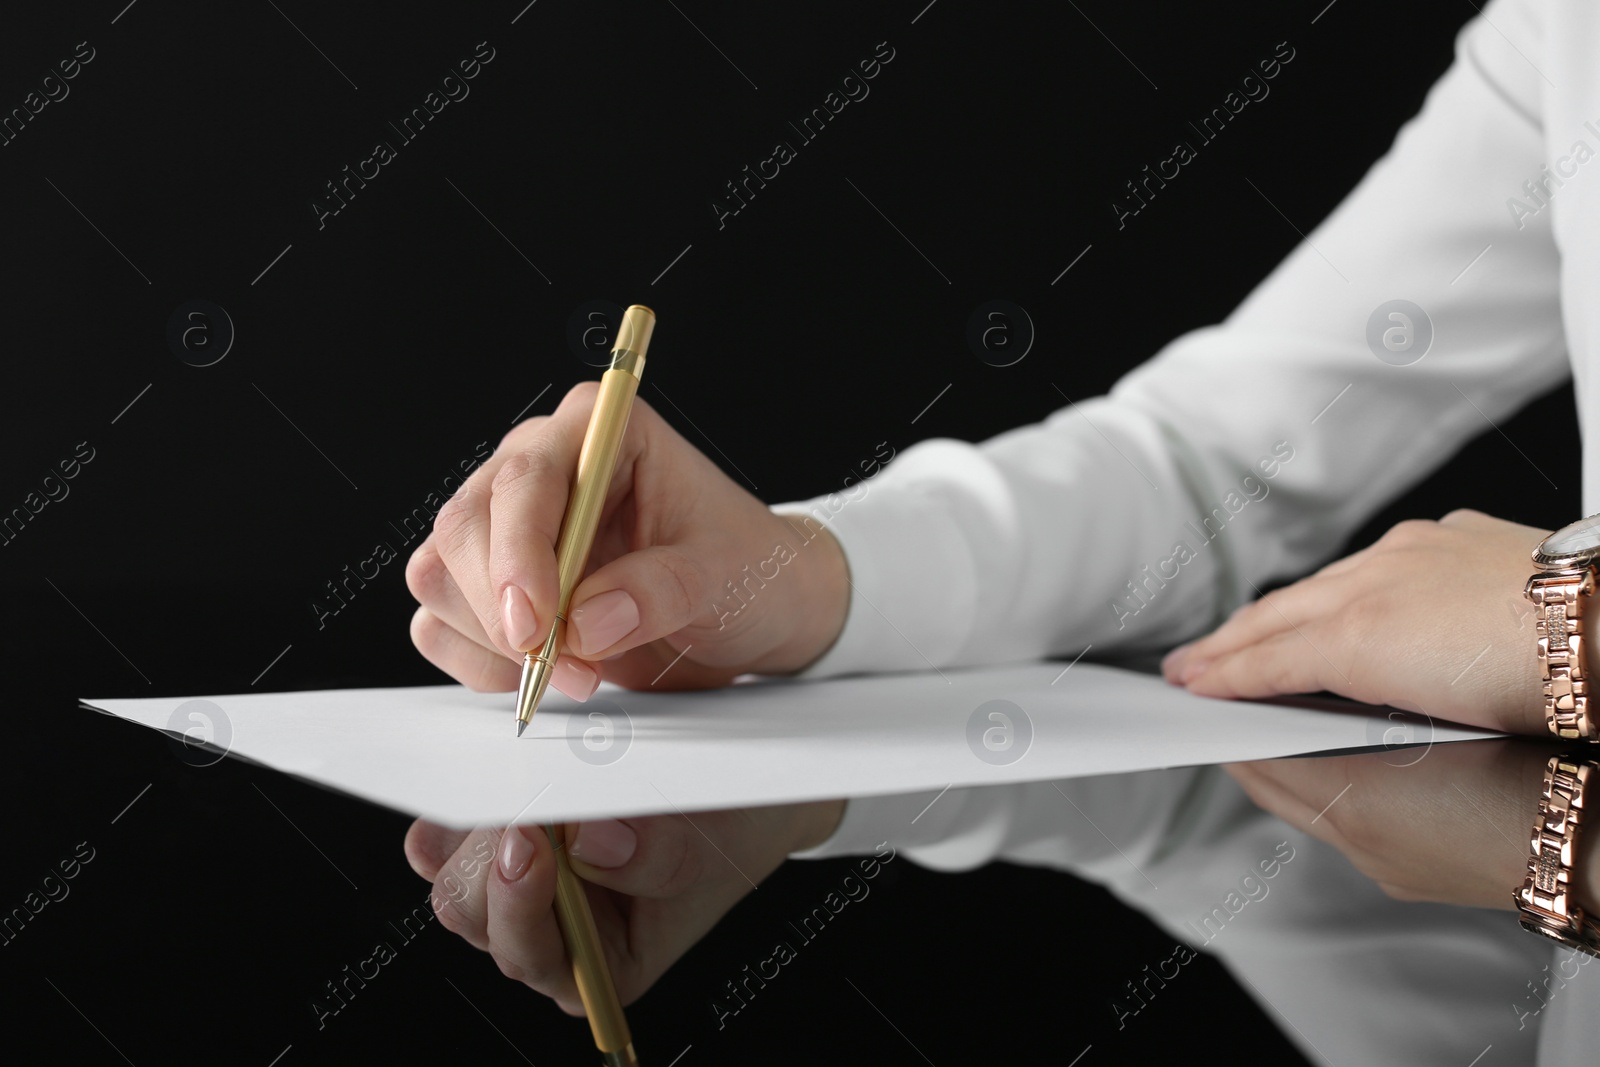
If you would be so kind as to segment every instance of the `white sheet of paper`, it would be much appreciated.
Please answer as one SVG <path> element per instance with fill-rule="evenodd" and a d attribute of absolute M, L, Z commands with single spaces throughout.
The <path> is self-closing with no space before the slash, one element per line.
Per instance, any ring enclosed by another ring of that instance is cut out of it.
<path fill-rule="evenodd" d="M 1412 741 L 1442 742 L 1494 735 L 1441 723 L 1407 727 L 1380 709 L 1321 710 L 1197 698 L 1150 675 L 1100 665 L 1038 663 L 994 668 L 811 681 L 760 681 L 707 692 L 651 693 L 605 686 L 584 705 L 551 690 L 522 738 L 516 738 L 512 694 L 478 694 L 458 686 L 241 694 L 208 698 L 85 699 L 95 710 L 201 741 L 267 766 L 404 812 L 456 827 L 669 813 L 1211 764 Z"/>

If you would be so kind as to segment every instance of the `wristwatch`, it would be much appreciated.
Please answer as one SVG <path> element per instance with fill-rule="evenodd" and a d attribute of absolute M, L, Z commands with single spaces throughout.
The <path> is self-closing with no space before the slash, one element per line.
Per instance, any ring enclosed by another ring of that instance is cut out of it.
<path fill-rule="evenodd" d="M 1559 529 L 1539 544 L 1532 557 L 1537 570 L 1526 583 L 1525 596 L 1534 604 L 1536 612 L 1537 653 L 1541 669 L 1547 726 L 1552 734 L 1566 740 L 1596 741 L 1600 730 L 1589 712 L 1583 624 L 1584 603 L 1595 592 L 1596 568 L 1600 563 L 1600 515 L 1594 515 Z"/>
<path fill-rule="evenodd" d="M 1533 828 L 1528 872 L 1522 886 L 1513 894 L 1521 926 L 1527 930 L 1600 958 L 1600 924 L 1587 915 L 1572 897 L 1571 888 L 1584 822 L 1585 793 L 1592 776 L 1600 782 L 1600 763 L 1563 754 L 1551 757 L 1547 763 L 1538 818 Z"/>

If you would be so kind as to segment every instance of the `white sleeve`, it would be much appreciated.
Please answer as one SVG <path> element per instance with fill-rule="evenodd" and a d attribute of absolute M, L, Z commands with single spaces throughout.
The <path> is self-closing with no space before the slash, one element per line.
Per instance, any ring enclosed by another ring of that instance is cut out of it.
<path fill-rule="evenodd" d="M 953 666 L 1069 655 L 1083 649 L 1154 649 L 1197 635 L 1271 579 L 1301 574 L 1332 554 L 1363 521 L 1481 431 L 1569 375 L 1558 305 L 1559 259 L 1545 211 L 1516 226 L 1506 204 L 1539 169 L 1542 77 L 1525 57 L 1540 54 L 1539 30 L 1525 7 L 1497 0 L 1460 32 L 1455 62 L 1357 188 L 1221 324 L 1182 335 L 1118 382 L 1112 391 L 976 445 L 943 439 L 923 441 L 847 492 L 773 508 L 810 514 L 836 534 L 849 562 L 853 591 L 844 631 L 807 676 Z M 1369 317 L 1396 297 L 1420 305 L 1432 323 L 1432 347 L 1418 363 L 1400 367 L 1378 360 L 1367 341 Z M 1237 211 L 1276 211 L 1242 181 Z M 1280 185 L 1263 173 L 1256 182 L 1269 197 Z"/>
<path fill-rule="evenodd" d="M 1196 635 L 1269 579 L 1301 573 L 1332 553 L 1375 510 L 1440 463 L 1467 439 L 1568 375 L 1558 304 L 1558 260 L 1545 211 L 1517 226 L 1505 204 L 1540 167 L 1543 78 L 1529 60 L 1542 46 L 1528 5 L 1495 0 L 1459 34 L 1456 61 L 1359 187 L 1221 324 L 1179 337 L 1110 392 L 978 445 L 924 441 L 851 491 L 773 510 L 810 513 L 840 539 L 854 586 L 844 632 L 807 675 L 952 666 L 1071 654 L 1085 647 L 1150 650 Z M 1101 883 L 1173 934 L 1178 943 L 1166 960 L 1130 961 L 1126 997 L 1107 1006 L 1120 1021 L 1164 994 L 1183 946 L 1215 952 L 1314 1063 L 1414 1064 L 1469 1063 L 1491 1043 L 1506 1062 L 1532 1062 L 1539 1022 L 1514 1015 L 1552 953 L 1504 913 L 1391 901 L 1336 851 L 1259 811 L 1218 768 L 1188 769 L 851 800 L 831 840 L 798 858 L 874 852 L 883 841 L 923 865 L 955 871 L 999 859 L 1066 869 Z M 1409 367 L 1381 363 L 1365 341 L 1372 312 L 1397 297 L 1420 304 L 1433 323 L 1432 349 Z M 1240 210 L 1273 210 L 1246 187 Z"/>

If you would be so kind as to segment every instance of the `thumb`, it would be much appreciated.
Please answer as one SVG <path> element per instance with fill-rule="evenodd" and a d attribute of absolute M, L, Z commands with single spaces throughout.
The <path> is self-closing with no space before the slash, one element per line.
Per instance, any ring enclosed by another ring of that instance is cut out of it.
<path fill-rule="evenodd" d="M 680 631 L 698 618 L 702 623 L 710 619 L 710 594 L 714 584 L 704 563 L 677 546 L 653 546 L 618 557 L 585 579 L 575 591 L 566 641 L 577 655 L 589 661 L 603 660 Z"/>
<path fill-rule="evenodd" d="M 653 816 L 623 820 L 590 820 L 567 829 L 568 852 L 574 868 L 583 879 L 633 897 L 662 899 L 676 897 L 699 882 L 705 874 L 705 858 L 700 845 L 704 840 L 679 816 Z"/>

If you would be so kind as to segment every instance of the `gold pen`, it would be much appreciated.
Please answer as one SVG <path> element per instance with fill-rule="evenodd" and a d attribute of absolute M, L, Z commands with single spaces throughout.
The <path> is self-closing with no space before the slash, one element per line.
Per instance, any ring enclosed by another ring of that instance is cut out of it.
<path fill-rule="evenodd" d="M 522 735 L 546 689 L 562 643 L 571 595 L 583 574 L 645 362 L 645 356 L 655 323 L 655 313 L 642 305 L 632 305 L 623 314 L 609 369 L 604 373 L 580 453 L 573 488 L 557 544 L 559 591 L 556 613 L 546 640 L 537 652 L 527 649 L 517 699 L 517 737 Z M 582 879 L 571 869 L 563 830 L 548 823 L 545 828 L 556 859 L 555 915 L 572 963 L 574 978 L 605 1067 L 639 1067 L 628 1025 L 610 972 Z"/>
<path fill-rule="evenodd" d="M 641 305 L 631 305 L 623 314 L 609 369 L 602 375 L 600 388 L 581 449 L 570 501 L 561 527 L 556 551 L 559 589 L 557 608 L 548 636 L 538 652 L 527 649 L 517 698 L 517 736 L 521 735 L 546 690 L 563 638 L 570 598 L 584 571 L 598 522 L 612 479 L 617 457 L 645 363 L 645 356 L 655 323 L 654 311 Z"/>

